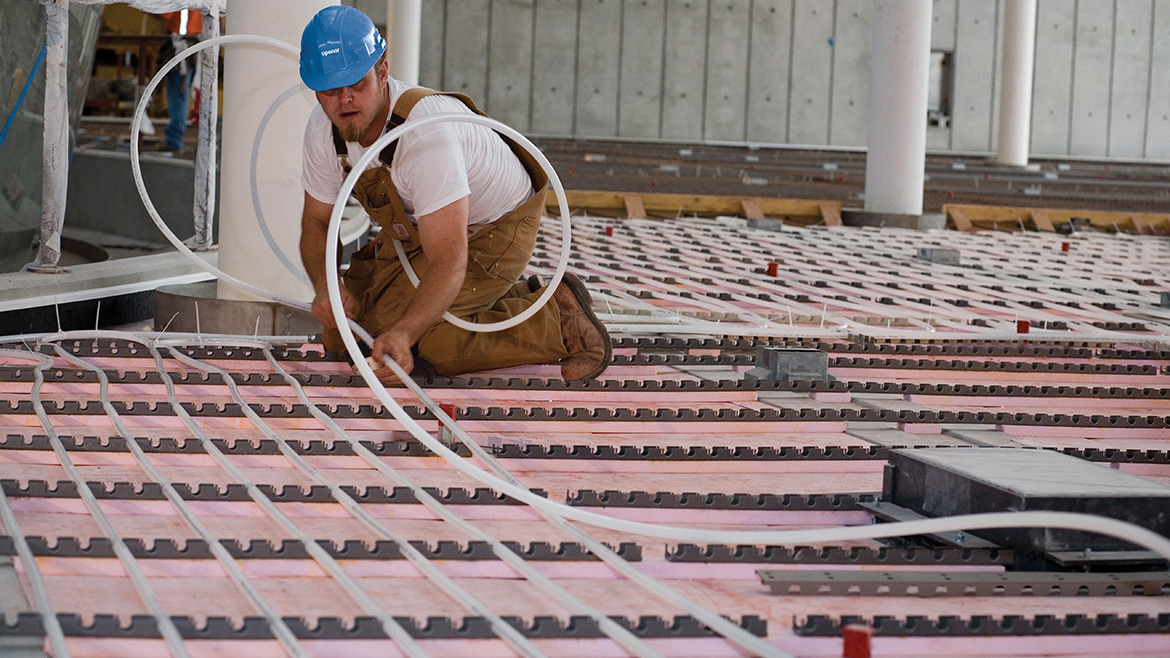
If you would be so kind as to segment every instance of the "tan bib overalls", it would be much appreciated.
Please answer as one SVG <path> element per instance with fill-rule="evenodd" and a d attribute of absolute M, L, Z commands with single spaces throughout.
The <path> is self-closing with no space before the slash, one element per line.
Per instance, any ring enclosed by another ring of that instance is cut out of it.
<path fill-rule="evenodd" d="M 468 267 L 462 287 L 448 311 L 455 316 L 476 323 L 491 323 L 514 317 L 533 305 L 540 293 L 513 287 L 531 259 L 545 204 L 547 176 L 526 150 L 500 135 L 525 166 L 538 191 L 518 207 L 489 224 L 472 226 L 468 244 Z M 415 292 L 394 249 L 393 239 L 400 241 L 418 277 L 426 277 L 427 262 L 415 227 L 411 224 L 390 177 L 396 141 L 383 151 L 381 165 L 360 175 L 353 194 L 382 229 L 376 240 L 353 255 L 343 283 L 359 305 L 356 320 L 376 338 L 402 318 Z M 568 356 L 562 341 L 558 308 L 550 301 L 528 320 L 510 329 L 490 333 L 466 331 L 442 320 L 421 336 L 416 346 L 418 356 L 430 363 L 441 376 L 519 365 L 552 362 Z M 416 87 L 403 94 L 395 104 L 388 128 L 402 124 L 419 99 L 441 92 Z M 325 331 L 325 348 L 335 351 L 345 351 L 336 330 Z M 445 93 L 460 100 L 476 114 L 484 115 L 466 95 Z M 340 143 L 338 151 L 347 175 L 350 169 L 345 157 L 344 143 Z"/>

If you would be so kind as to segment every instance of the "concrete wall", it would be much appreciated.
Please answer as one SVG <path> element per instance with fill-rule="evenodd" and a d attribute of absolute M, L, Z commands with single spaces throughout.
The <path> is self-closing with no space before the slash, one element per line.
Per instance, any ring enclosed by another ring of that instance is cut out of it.
<path fill-rule="evenodd" d="M 872 0 L 423 0 L 422 85 L 472 94 L 493 116 L 533 135 L 858 146 L 865 144 Z M 1170 0 L 1039 0 L 1033 140 L 1034 154 L 1156 158 L 1170 157 Z M 935 150 L 990 152 L 995 145 L 1003 0 L 935 0 L 933 48 L 952 52 L 954 82 L 950 125 L 931 127 L 927 145 Z"/>

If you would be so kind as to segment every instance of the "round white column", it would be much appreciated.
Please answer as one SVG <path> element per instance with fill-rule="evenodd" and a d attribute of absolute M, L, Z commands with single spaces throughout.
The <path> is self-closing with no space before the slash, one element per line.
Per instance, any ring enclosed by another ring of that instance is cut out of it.
<path fill-rule="evenodd" d="M 300 184 L 302 137 L 310 111 L 317 104 L 314 95 L 300 80 L 297 57 L 281 50 L 261 45 L 232 45 L 224 50 L 223 126 L 220 198 L 219 267 L 229 274 L 254 285 L 289 297 L 310 301 L 313 292 L 301 265 L 298 248 L 304 193 Z M 233 3 L 227 15 L 226 34 L 258 34 L 279 39 L 299 48 L 301 31 L 318 10 L 337 3 L 323 0 L 251 0 Z M 218 294 L 223 299 L 249 299 L 253 298 L 220 282 Z"/>
<path fill-rule="evenodd" d="M 997 161 L 1002 164 L 1022 167 L 1028 164 L 1034 64 L 1037 0 L 1007 0 L 1005 13 L 1002 76 L 998 128 Z"/>
<path fill-rule="evenodd" d="M 387 24 L 386 37 L 388 41 L 390 75 L 398 80 L 411 84 L 418 84 L 421 35 L 421 0 L 388 0 Z"/>
<path fill-rule="evenodd" d="M 928 0 L 876 0 L 873 27 L 865 198 L 865 211 L 881 213 L 921 215 L 923 196 L 932 2 Z"/>

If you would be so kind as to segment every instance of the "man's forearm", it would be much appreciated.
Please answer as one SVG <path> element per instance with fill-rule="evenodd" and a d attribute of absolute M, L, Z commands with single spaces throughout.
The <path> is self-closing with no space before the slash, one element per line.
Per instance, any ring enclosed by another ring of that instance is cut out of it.
<path fill-rule="evenodd" d="M 320 227 L 314 223 L 302 227 L 302 232 L 300 242 L 300 253 L 303 265 L 315 291 L 319 292 L 325 289 L 327 281 L 326 280 L 325 253 L 327 237 L 327 229 Z"/>
<path fill-rule="evenodd" d="M 466 273 L 466 259 L 460 262 L 456 259 L 444 259 L 429 263 L 426 271 L 420 278 L 419 285 L 401 320 L 395 325 L 394 329 L 402 332 L 409 337 L 411 344 L 417 342 L 423 333 L 440 322 L 443 315 L 455 300 L 462 286 Z"/>

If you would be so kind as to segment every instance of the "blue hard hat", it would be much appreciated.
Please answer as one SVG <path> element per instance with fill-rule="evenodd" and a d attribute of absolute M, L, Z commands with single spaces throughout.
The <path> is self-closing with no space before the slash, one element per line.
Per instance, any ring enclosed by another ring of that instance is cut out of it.
<path fill-rule="evenodd" d="M 314 91 L 323 91 L 352 85 L 362 79 L 380 59 L 387 44 L 369 17 L 358 9 L 346 6 L 329 6 L 319 11 L 308 23 L 302 34 L 300 56 L 300 75 L 305 84 Z"/>

